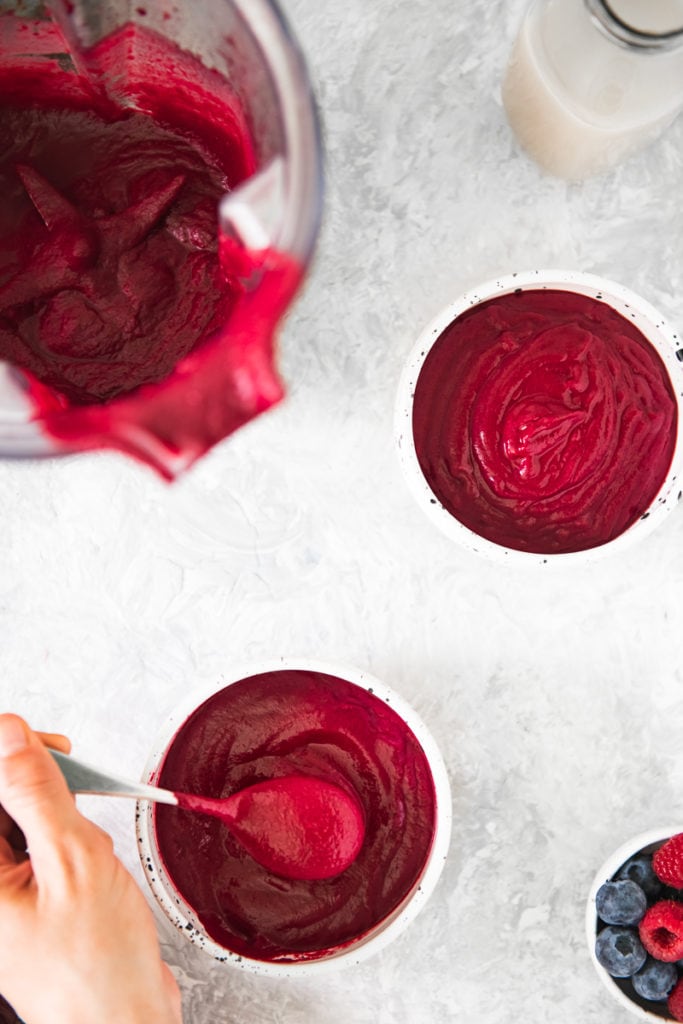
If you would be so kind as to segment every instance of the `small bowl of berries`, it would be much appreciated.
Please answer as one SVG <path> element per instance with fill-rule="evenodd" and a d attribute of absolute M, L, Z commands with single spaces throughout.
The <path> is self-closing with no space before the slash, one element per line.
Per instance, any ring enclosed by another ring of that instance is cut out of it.
<path fill-rule="evenodd" d="M 615 999 L 642 1020 L 653 1022 L 657 1020 L 683 1021 L 683 832 L 670 828 L 641 834 L 617 850 L 606 862 L 595 877 L 588 901 L 586 922 L 589 947 L 598 974 Z"/>

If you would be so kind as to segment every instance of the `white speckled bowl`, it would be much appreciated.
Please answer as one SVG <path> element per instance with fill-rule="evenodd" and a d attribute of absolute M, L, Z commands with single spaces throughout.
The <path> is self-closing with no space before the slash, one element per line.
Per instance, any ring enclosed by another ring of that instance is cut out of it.
<path fill-rule="evenodd" d="M 642 1020 L 654 1024 L 673 1019 L 666 1013 L 666 1003 L 654 1004 L 662 1007 L 662 1014 L 652 1012 L 633 1000 L 621 986 L 618 979 L 613 979 L 598 961 L 595 952 L 598 916 L 596 910 L 596 900 L 597 892 L 604 883 L 612 879 L 621 866 L 637 853 L 643 852 L 647 853 L 654 852 L 665 840 L 683 831 L 683 825 L 653 829 L 638 835 L 622 845 L 606 860 L 597 873 L 591 886 L 586 909 L 586 936 L 591 959 L 602 982 L 615 1000 L 623 1007 Z"/>
<path fill-rule="evenodd" d="M 405 365 L 399 384 L 395 416 L 395 434 L 401 466 L 410 489 L 427 516 L 450 538 L 468 550 L 500 563 L 523 565 L 565 565 L 590 563 L 609 553 L 618 553 L 651 532 L 676 505 L 683 485 L 683 364 L 677 359 L 676 352 L 683 349 L 683 341 L 674 327 L 649 303 L 621 285 L 594 275 L 580 272 L 552 269 L 514 273 L 489 281 L 466 293 L 436 316 L 420 334 Z M 423 475 L 415 449 L 412 424 L 414 391 L 423 365 L 430 350 L 447 327 L 459 316 L 481 302 L 512 292 L 519 288 L 564 290 L 601 299 L 638 327 L 659 354 L 668 372 L 678 407 L 676 443 L 671 465 L 665 481 L 645 514 L 620 535 L 608 543 L 582 551 L 557 554 L 535 553 L 506 548 L 473 532 L 442 506 Z"/>
<path fill-rule="evenodd" d="M 384 948 L 410 924 L 425 904 L 440 876 L 449 846 L 452 817 L 450 787 L 444 762 L 435 741 L 415 711 L 394 691 L 367 673 L 345 665 L 330 664 L 308 659 L 280 658 L 267 662 L 236 667 L 217 685 L 189 695 L 169 716 L 155 741 L 143 775 L 144 781 L 153 782 L 157 779 L 165 753 L 177 732 L 191 713 L 213 694 L 240 680 L 260 673 L 296 669 L 326 673 L 348 681 L 372 693 L 391 706 L 417 738 L 426 756 L 431 769 L 436 794 L 436 824 L 432 846 L 420 877 L 399 906 L 373 929 L 356 940 L 316 959 L 273 962 L 247 958 L 221 946 L 208 936 L 194 913 L 177 891 L 164 870 L 156 843 L 153 827 L 153 807 L 143 800 L 137 804 L 136 827 L 139 853 L 145 875 L 155 900 L 155 904 L 190 941 L 219 961 L 256 974 L 283 977 L 301 977 L 359 963 Z"/>

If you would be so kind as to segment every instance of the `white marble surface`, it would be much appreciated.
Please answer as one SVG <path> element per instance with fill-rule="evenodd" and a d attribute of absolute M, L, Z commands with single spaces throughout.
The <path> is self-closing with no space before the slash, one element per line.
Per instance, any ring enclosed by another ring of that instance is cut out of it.
<path fill-rule="evenodd" d="M 416 706 L 442 747 L 453 787 L 455 822 L 450 858 L 436 893 L 419 918 L 391 948 L 351 972 L 305 981 L 255 980 L 215 963 L 165 928 L 163 950 L 183 986 L 187 1024 L 543 1024 L 616 1024 L 628 1017 L 608 996 L 593 973 L 583 934 L 584 903 L 594 871 L 612 849 L 636 832 L 683 817 L 682 678 L 683 508 L 633 551 L 589 569 L 504 570 L 460 551 L 438 533 L 414 504 L 402 480 L 392 440 L 392 410 L 402 363 L 422 325 L 462 290 L 499 273 L 544 265 L 594 271 L 627 284 L 681 323 L 683 208 L 679 198 L 683 125 L 611 174 L 577 187 L 545 177 L 519 152 L 506 124 L 499 97 L 500 77 L 525 0 L 288 0 L 285 7 L 309 59 L 325 124 L 328 182 L 325 223 L 315 267 L 282 336 L 282 366 L 290 387 L 287 401 L 215 451 L 171 488 L 145 469 L 112 453 L 38 463 L 0 463 L 2 542 L 0 637 L 3 706 L 23 713 L 36 727 L 65 730 L 82 757 L 138 775 L 152 739 L 169 710 L 193 688 L 218 680 L 233 662 L 286 654 L 347 661 L 378 675 Z M 120 855 L 138 876 L 131 804 L 90 798 L 81 806 L 114 834 Z"/>

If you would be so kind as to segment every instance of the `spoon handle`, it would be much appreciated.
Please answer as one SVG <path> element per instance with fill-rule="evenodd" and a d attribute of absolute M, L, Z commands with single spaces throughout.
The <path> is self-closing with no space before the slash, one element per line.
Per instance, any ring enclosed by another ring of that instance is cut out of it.
<path fill-rule="evenodd" d="M 177 806 L 178 802 L 176 795 L 172 792 L 155 786 L 138 783 L 112 775 L 79 761 L 68 755 L 50 748 L 51 754 L 59 766 L 72 793 L 86 793 L 144 799 Z"/>

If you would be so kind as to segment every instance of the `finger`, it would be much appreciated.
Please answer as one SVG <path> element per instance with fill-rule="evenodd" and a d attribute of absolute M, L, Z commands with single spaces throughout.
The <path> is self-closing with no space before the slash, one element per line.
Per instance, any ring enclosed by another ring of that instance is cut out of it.
<path fill-rule="evenodd" d="M 72 745 L 70 739 L 62 734 L 54 733 L 50 733 L 38 731 L 36 734 L 40 739 L 43 744 L 47 747 L 61 752 L 67 754 L 71 754 Z M 75 800 L 75 796 L 72 794 L 70 799 Z"/>
<path fill-rule="evenodd" d="M 27 843 L 23 832 L 1 805 L 0 807 L 0 838 L 6 839 L 16 861 L 26 858 Z M 49 748 L 61 751 L 68 754 L 71 750 L 71 743 L 69 739 L 61 734 L 41 732 L 36 732 L 42 743 Z M 71 799 L 75 799 L 72 794 Z"/>
<path fill-rule="evenodd" d="M 36 732 L 42 743 L 49 748 L 55 749 L 67 754 L 71 752 L 71 742 L 67 737 L 56 733 Z M 7 813 L 1 805 L 0 807 L 0 837 L 8 838 L 14 829 L 16 831 L 16 824 Z"/>
<path fill-rule="evenodd" d="M 55 749 L 67 754 L 71 752 L 72 745 L 70 740 L 64 735 L 56 733 L 35 732 L 45 746 Z"/>
<path fill-rule="evenodd" d="M 16 715 L 2 714 L 0 718 L 0 802 L 7 813 L 24 833 L 36 875 L 39 882 L 42 870 L 59 861 L 63 845 L 68 836 L 81 829 L 82 818 L 77 811 L 62 774 L 57 765 L 36 734 L 32 732 L 24 721 Z"/>
<path fill-rule="evenodd" d="M 172 1015 L 172 1019 L 182 1024 L 182 998 L 179 986 L 172 972 L 166 963 L 162 963 L 162 981 L 168 997 L 171 1008 Z"/>
<path fill-rule="evenodd" d="M 8 838 L 13 849 L 26 849 L 26 843 L 23 834 L 2 806 L 0 806 L 0 837 Z M 71 742 L 66 736 L 56 733 L 50 733 L 38 731 L 36 734 L 44 745 L 67 754 L 71 752 Z"/>

